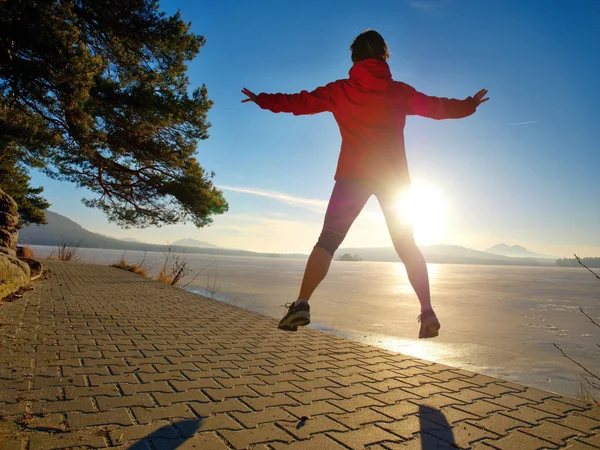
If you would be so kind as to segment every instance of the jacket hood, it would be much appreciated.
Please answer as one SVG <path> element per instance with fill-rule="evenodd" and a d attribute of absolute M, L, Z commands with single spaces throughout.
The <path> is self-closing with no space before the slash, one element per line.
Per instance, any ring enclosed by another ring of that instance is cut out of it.
<path fill-rule="evenodd" d="M 355 63 L 352 67 L 349 72 L 350 79 L 356 81 L 370 90 L 381 91 L 386 91 L 393 80 L 389 67 L 386 61 L 374 58 L 372 59 L 368 59 Z"/>

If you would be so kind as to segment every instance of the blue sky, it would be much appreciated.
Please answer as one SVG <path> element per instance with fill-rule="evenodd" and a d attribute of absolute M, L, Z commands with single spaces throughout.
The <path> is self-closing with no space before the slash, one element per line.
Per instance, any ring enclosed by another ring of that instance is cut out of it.
<path fill-rule="evenodd" d="M 386 38 L 391 54 L 389 63 L 394 77 L 429 95 L 464 98 L 486 87 L 491 101 L 481 106 L 475 115 L 461 120 L 436 121 L 414 117 L 408 118 L 405 132 L 408 158 L 413 180 L 436 189 L 444 201 L 444 229 L 430 242 L 462 245 L 482 249 L 500 242 L 523 245 L 537 252 L 565 256 L 575 253 L 600 257 L 600 84 L 596 81 L 600 70 L 600 1 L 467 0 L 322 1 L 244 1 L 208 0 L 203 2 L 172 0 L 161 3 L 168 13 L 180 9 L 184 19 L 191 22 L 194 31 L 207 37 L 207 44 L 188 68 L 192 87 L 205 83 L 215 104 L 209 113 L 211 138 L 199 143 L 197 157 L 205 168 L 216 172 L 215 182 L 224 188 L 231 212 L 216 218 L 213 227 L 197 230 L 191 224 L 141 230 L 122 230 L 106 221 L 101 213 L 85 208 L 79 200 L 89 193 L 34 173 L 34 182 L 45 186 L 51 210 L 66 215 L 92 231 L 161 244 L 188 236 L 223 246 L 262 251 L 309 252 L 318 236 L 326 203 L 331 191 L 340 142 L 339 132 L 331 114 L 298 117 L 268 113 L 251 104 L 240 104 L 242 86 L 258 92 L 295 92 L 316 87 L 346 76 L 351 66 L 349 46 L 356 35 L 368 28 L 377 30 Z M 390 242 L 376 202 L 371 201 L 343 244 L 349 246 L 388 246 Z"/>

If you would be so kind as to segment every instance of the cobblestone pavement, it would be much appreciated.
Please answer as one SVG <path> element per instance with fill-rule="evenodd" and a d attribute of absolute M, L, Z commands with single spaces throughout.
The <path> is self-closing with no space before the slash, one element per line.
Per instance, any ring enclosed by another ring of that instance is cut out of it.
<path fill-rule="evenodd" d="M 491 448 L 517 450 L 551 448 L 600 449 L 600 409 L 577 400 L 399 354 L 310 329 L 293 334 L 278 331 L 274 319 L 176 289 L 118 269 L 81 264 L 49 263 L 50 276 L 20 298 L 0 305 L 0 449 L 38 450 L 63 448 L 202 449 L 422 449 Z"/>

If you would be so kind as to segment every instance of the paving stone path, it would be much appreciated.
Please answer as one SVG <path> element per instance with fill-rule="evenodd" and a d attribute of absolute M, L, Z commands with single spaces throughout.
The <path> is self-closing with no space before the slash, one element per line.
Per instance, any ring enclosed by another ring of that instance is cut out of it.
<path fill-rule="evenodd" d="M 517 450 L 556 448 L 585 449 L 600 448 L 600 409 L 570 398 L 388 351 L 310 329 L 293 334 L 277 331 L 276 320 L 148 280 L 140 276 L 109 267 L 50 262 L 50 277 L 34 284 L 34 289 L 12 302 L 0 305 L 0 450 L 38 450 L 68 448 L 171 449 L 422 449 L 491 448 Z"/>

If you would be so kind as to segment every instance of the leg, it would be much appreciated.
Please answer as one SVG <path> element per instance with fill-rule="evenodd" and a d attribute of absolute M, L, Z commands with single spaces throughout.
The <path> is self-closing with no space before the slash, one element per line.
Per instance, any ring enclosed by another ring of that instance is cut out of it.
<path fill-rule="evenodd" d="M 308 301 L 318 286 L 323 280 L 327 274 L 333 257 L 328 251 L 323 248 L 315 246 L 312 251 L 307 263 L 298 298 L 299 299 Z"/>
<path fill-rule="evenodd" d="M 343 241 L 352 224 L 361 211 L 371 195 L 371 191 L 362 184 L 355 182 L 337 182 L 332 193 L 327 210 L 321 235 L 308 260 L 299 295 L 298 300 L 308 301 L 318 286 L 323 280 L 327 274 L 334 254 Z"/>
<path fill-rule="evenodd" d="M 297 331 L 298 326 L 308 325 L 310 321 L 310 310 L 308 302 L 313 293 L 326 276 L 335 252 L 345 237 L 351 225 L 362 209 L 371 195 L 371 191 L 361 184 L 354 182 L 336 182 L 327 210 L 321 235 L 308 260 L 303 279 L 298 300 L 290 305 L 287 313 L 279 323 L 278 328 L 287 331 Z"/>
<path fill-rule="evenodd" d="M 406 269 L 409 280 L 420 302 L 422 311 L 427 310 L 431 310 L 430 290 L 427 265 L 424 258 L 414 239 L 414 235 L 412 225 L 403 218 L 398 209 L 396 201 L 383 197 L 379 197 L 379 199 L 394 246 L 398 255 L 404 264 Z"/>
<path fill-rule="evenodd" d="M 430 338 L 438 336 L 440 327 L 439 321 L 431 306 L 430 291 L 427 266 L 424 258 L 414 240 L 412 225 L 405 221 L 398 210 L 396 196 L 378 196 L 392 239 L 394 246 L 406 269 L 409 280 L 421 304 L 421 313 L 418 318 L 420 325 L 419 338 Z"/>

